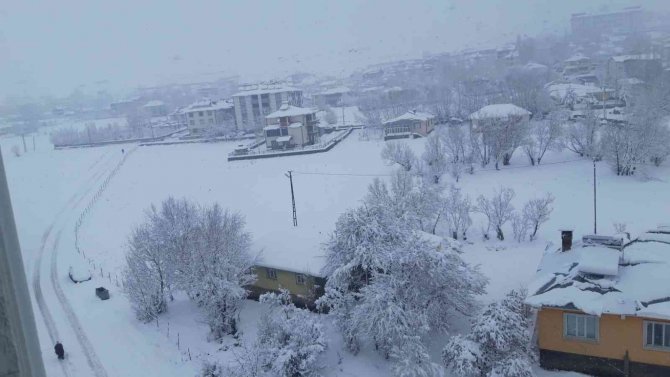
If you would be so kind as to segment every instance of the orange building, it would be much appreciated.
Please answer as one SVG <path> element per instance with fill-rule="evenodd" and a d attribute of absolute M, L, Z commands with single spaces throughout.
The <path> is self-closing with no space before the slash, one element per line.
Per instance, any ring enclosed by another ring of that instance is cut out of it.
<path fill-rule="evenodd" d="M 536 328 L 541 366 L 546 369 L 570 370 L 597 376 L 619 376 L 642 377 L 670 376 L 670 227 L 660 227 L 642 235 L 633 241 L 623 242 L 620 247 L 588 244 L 584 242 L 578 247 L 564 251 L 549 252 L 544 255 L 535 279 L 529 288 L 528 304 L 538 308 Z"/>

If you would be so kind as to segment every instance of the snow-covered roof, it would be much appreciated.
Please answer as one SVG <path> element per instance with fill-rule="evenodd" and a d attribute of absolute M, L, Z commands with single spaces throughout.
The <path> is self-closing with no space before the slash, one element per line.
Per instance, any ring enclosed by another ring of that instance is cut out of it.
<path fill-rule="evenodd" d="M 638 54 L 636 55 L 624 55 L 616 56 L 612 57 L 612 60 L 616 62 L 624 62 L 630 60 L 653 60 L 658 59 L 658 56 L 657 56 L 653 54 Z"/>
<path fill-rule="evenodd" d="M 588 60 L 590 59 L 582 54 L 578 53 L 569 58 L 565 60 L 565 63 L 572 63 L 584 61 Z"/>
<path fill-rule="evenodd" d="M 411 110 L 397 117 L 384 121 L 383 124 L 389 124 L 394 123 L 400 121 L 424 121 L 436 118 L 432 114 L 425 112 L 420 112 L 415 110 Z"/>
<path fill-rule="evenodd" d="M 287 142 L 291 140 L 292 136 L 288 135 L 286 136 L 281 136 L 276 139 L 277 142 Z"/>
<path fill-rule="evenodd" d="M 533 282 L 529 286 L 529 295 L 527 303 L 535 307 L 555 307 L 576 309 L 592 315 L 608 314 L 623 315 L 631 315 L 663 319 L 670 319 L 670 229 L 659 228 L 643 234 L 633 241 L 624 246 L 622 251 L 607 248 L 603 246 L 589 246 L 577 247 L 566 252 L 556 251 L 545 253 Z"/>
<path fill-rule="evenodd" d="M 288 127 L 289 128 L 300 128 L 304 125 L 302 123 L 298 122 L 293 122 L 295 123 L 291 123 Z"/>
<path fill-rule="evenodd" d="M 512 116 L 520 116 L 531 115 L 530 112 L 522 108 L 512 104 L 494 104 L 492 105 L 488 105 L 483 107 L 479 110 L 473 113 L 469 117 L 469 119 L 474 120 L 478 120 L 500 118 L 506 118 Z"/>
<path fill-rule="evenodd" d="M 197 111 L 219 110 L 224 109 L 230 109 L 234 107 L 233 101 L 225 100 L 218 100 L 216 101 L 208 99 L 203 99 L 192 104 L 181 110 L 181 112 L 186 113 Z"/>
<path fill-rule="evenodd" d="M 325 90 L 320 93 L 317 94 L 320 95 L 324 95 L 341 94 L 345 94 L 350 92 L 350 88 L 346 87 L 341 86 L 343 87 L 338 87 Z"/>
<path fill-rule="evenodd" d="M 313 114 L 317 112 L 317 110 L 310 108 L 304 108 L 291 105 L 284 103 L 278 110 L 267 115 L 265 119 L 270 119 L 275 118 L 297 116 L 304 115 Z"/>
<path fill-rule="evenodd" d="M 281 127 L 278 125 L 268 125 L 263 128 L 264 131 L 275 130 L 279 129 Z"/>
<path fill-rule="evenodd" d="M 152 107 L 163 106 L 164 104 L 164 102 L 159 100 L 152 100 L 148 102 L 143 106 L 146 107 Z"/>
<path fill-rule="evenodd" d="M 603 89 L 593 86 L 585 85 L 569 83 L 552 83 L 554 84 L 549 84 L 545 87 L 549 93 L 552 98 L 559 99 L 564 99 L 568 92 L 574 93 L 575 96 L 580 97 L 585 97 L 589 95 L 594 93 L 601 92 Z"/>
<path fill-rule="evenodd" d="M 261 87 L 256 87 L 252 89 L 246 90 L 242 90 L 234 94 L 232 97 L 239 97 L 252 95 L 269 94 L 288 92 L 292 92 L 301 91 L 301 90 L 293 87 L 287 86 L 259 86 Z"/>

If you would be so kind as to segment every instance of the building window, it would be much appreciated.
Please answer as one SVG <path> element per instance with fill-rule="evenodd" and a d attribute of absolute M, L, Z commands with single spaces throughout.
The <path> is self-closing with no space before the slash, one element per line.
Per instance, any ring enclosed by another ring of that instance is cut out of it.
<path fill-rule="evenodd" d="M 194 113 L 190 112 L 192 113 L 188 113 L 189 117 L 192 118 L 194 117 Z"/>
<path fill-rule="evenodd" d="M 191 126 L 195 125 L 195 121 L 194 120 L 190 120 L 190 125 L 193 125 Z"/>
<path fill-rule="evenodd" d="M 662 323 L 658 322 L 644 321 L 645 331 L 645 342 L 644 344 L 645 348 L 650 348 L 663 350 L 670 351 L 670 323 Z"/>
<path fill-rule="evenodd" d="M 267 278 L 274 280 L 277 280 L 277 270 L 270 268 L 266 268 L 266 272 Z"/>
<path fill-rule="evenodd" d="M 296 274 L 296 284 L 299 285 L 305 285 L 305 282 L 306 278 L 304 274 Z"/>
<path fill-rule="evenodd" d="M 571 313 L 564 313 L 564 337 L 580 340 L 597 341 L 599 336 L 599 318 L 595 316 Z"/>
<path fill-rule="evenodd" d="M 212 111 L 210 110 L 208 110 L 207 113 L 208 116 L 211 116 L 212 115 Z"/>
<path fill-rule="evenodd" d="M 202 116 L 200 117 L 204 116 L 204 112 L 203 111 L 199 111 L 199 116 Z"/>

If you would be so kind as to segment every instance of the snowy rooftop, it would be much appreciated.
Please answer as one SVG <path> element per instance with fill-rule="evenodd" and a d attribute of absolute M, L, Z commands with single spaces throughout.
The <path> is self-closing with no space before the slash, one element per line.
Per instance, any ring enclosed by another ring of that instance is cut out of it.
<path fill-rule="evenodd" d="M 350 92 L 350 89 L 347 87 L 335 87 L 337 88 L 333 88 L 322 91 L 319 95 L 323 95 L 340 94 L 345 94 Z"/>
<path fill-rule="evenodd" d="M 218 110 L 223 109 L 230 109 L 234 107 L 233 102 L 225 100 L 220 100 L 216 101 L 208 99 L 203 99 L 192 104 L 183 109 L 182 112 L 185 113 L 196 111 Z"/>
<path fill-rule="evenodd" d="M 291 123 L 288 127 L 289 128 L 299 128 L 303 126 L 303 124 L 299 122 L 293 122 L 295 123 Z"/>
<path fill-rule="evenodd" d="M 565 98 L 568 93 L 572 93 L 578 97 L 585 97 L 590 94 L 600 92 L 602 91 L 602 89 L 594 86 L 585 85 L 569 83 L 553 83 L 555 84 L 550 84 L 545 87 L 553 98 L 560 99 Z"/>
<path fill-rule="evenodd" d="M 291 105 L 284 103 L 278 110 L 267 115 L 265 119 L 270 119 L 284 117 L 297 116 L 304 115 L 313 114 L 317 112 L 317 110 L 310 108 L 304 108 Z"/>
<path fill-rule="evenodd" d="M 529 286 L 529 297 L 526 302 L 535 307 L 547 306 L 577 309 L 589 314 L 598 315 L 604 314 L 627 315 L 665 319 L 670 319 L 670 229 L 660 228 L 646 232 L 625 246 L 622 252 L 602 246 L 579 247 L 566 252 L 554 251 L 544 255 L 534 280 Z"/>
<path fill-rule="evenodd" d="M 434 118 L 434 115 L 425 112 L 421 112 L 414 110 L 405 113 L 395 118 L 390 119 L 383 122 L 383 124 L 387 124 L 394 123 L 400 121 L 425 121 Z"/>
<path fill-rule="evenodd" d="M 636 55 L 624 55 L 616 56 L 612 57 L 612 60 L 616 62 L 623 62 L 631 60 L 653 60 L 658 59 L 658 56 L 657 56 L 653 54 L 638 54 Z"/>
<path fill-rule="evenodd" d="M 302 91 L 301 90 L 293 87 L 287 86 L 274 86 L 272 85 L 268 86 L 264 86 L 256 86 L 252 88 L 239 91 L 239 92 L 234 94 L 233 97 L 237 97 L 253 95 L 268 94 L 288 92 Z"/>
<path fill-rule="evenodd" d="M 152 107 L 163 106 L 164 104 L 162 101 L 158 100 L 152 100 L 148 102 L 143 106 L 146 107 Z"/>
<path fill-rule="evenodd" d="M 583 55 L 578 53 L 569 58 L 565 60 L 565 63 L 572 63 L 581 62 L 589 60 L 589 58 Z"/>
<path fill-rule="evenodd" d="M 512 116 L 518 116 L 531 115 L 530 112 L 522 108 L 512 104 L 495 104 L 491 105 L 485 106 L 479 110 L 473 113 L 468 118 L 472 120 L 477 120 L 497 118 L 506 118 Z"/>

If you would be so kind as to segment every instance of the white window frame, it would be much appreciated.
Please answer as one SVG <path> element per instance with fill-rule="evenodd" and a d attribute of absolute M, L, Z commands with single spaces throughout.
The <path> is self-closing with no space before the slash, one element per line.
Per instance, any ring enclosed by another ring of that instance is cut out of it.
<path fill-rule="evenodd" d="M 652 325 L 652 340 L 654 336 L 655 328 L 653 325 L 661 325 L 664 333 L 662 336 L 662 343 L 665 343 L 665 337 L 670 337 L 670 322 L 651 321 L 645 320 L 643 323 L 643 348 L 645 349 L 659 351 L 670 352 L 670 346 L 666 346 L 664 345 L 660 346 L 652 344 L 652 345 L 647 344 L 648 339 L 648 335 L 647 330 L 648 325 Z"/>
<path fill-rule="evenodd" d="M 599 342 L 599 334 L 600 330 L 599 321 L 599 317 L 591 315 L 565 312 L 563 315 L 563 335 L 564 339 L 595 343 Z M 575 317 L 575 323 L 577 323 L 579 318 L 583 318 L 584 322 L 584 336 L 574 335 L 568 335 L 568 319 L 571 315 Z M 591 338 L 586 336 L 587 330 L 587 318 L 595 318 L 595 338 Z"/>
<path fill-rule="evenodd" d="M 305 285 L 306 283 L 306 275 L 300 273 L 296 273 L 296 284 L 299 285 Z"/>
<path fill-rule="evenodd" d="M 267 278 L 273 280 L 277 280 L 277 270 L 275 269 L 266 267 L 266 274 Z"/>

